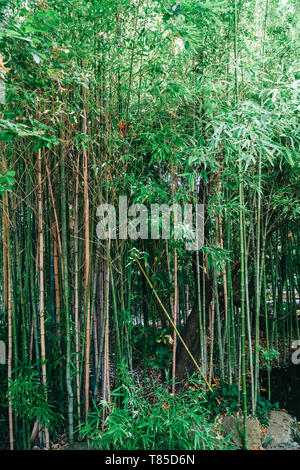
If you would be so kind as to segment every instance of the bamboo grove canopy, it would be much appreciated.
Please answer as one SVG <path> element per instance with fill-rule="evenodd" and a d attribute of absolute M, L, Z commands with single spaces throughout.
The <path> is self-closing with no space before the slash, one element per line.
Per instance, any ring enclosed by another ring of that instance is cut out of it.
<path fill-rule="evenodd" d="M 46 447 L 53 436 L 53 423 L 62 428 L 67 422 L 70 445 L 97 404 L 106 402 L 110 410 L 113 388 L 122 382 L 119 373 L 132 375 L 141 366 L 146 376 L 153 366 L 171 374 L 173 394 L 179 392 L 187 377 L 196 372 L 206 393 L 219 381 L 237 386 L 243 414 L 255 413 L 260 395 L 261 367 L 268 371 L 268 395 L 271 399 L 270 369 L 289 360 L 293 341 L 299 339 L 299 75 L 299 11 L 296 0 L 183 0 L 179 2 L 138 0 L 48 0 L 0 1 L 0 77 L 2 98 L 0 106 L 1 208 L 0 338 L 7 346 L 7 365 L 1 365 L 1 441 L 6 442 L 9 428 L 10 448 L 29 448 L 31 435 L 39 422 L 43 428 Z M 198 202 L 204 205 L 204 243 L 202 249 L 188 252 L 180 239 L 99 240 L 96 233 L 98 204 L 118 204 L 119 196 L 127 196 L 129 204 L 181 204 Z"/>

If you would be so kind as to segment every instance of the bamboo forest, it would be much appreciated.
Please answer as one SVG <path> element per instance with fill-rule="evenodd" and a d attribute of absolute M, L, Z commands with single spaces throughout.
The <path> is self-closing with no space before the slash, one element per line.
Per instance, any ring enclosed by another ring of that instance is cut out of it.
<path fill-rule="evenodd" d="M 299 55 L 300 7 L 296 0 L 141 0 L 0 0 L 0 450 L 67 450 L 144 451 L 255 450 L 300 450 L 300 305 Z"/>

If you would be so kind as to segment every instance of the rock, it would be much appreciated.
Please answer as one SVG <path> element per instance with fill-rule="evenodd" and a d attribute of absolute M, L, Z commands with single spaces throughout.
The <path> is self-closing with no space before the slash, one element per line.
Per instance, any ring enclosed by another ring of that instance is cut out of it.
<path fill-rule="evenodd" d="M 280 411 L 274 411 L 270 411 L 269 425 L 265 437 L 265 441 L 263 445 L 264 448 L 270 450 L 293 450 L 300 449 L 300 438 L 296 419 L 287 413 Z"/>
<path fill-rule="evenodd" d="M 243 418 L 240 416 L 234 416 L 230 415 L 223 418 L 221 422 L 222 434 L 227 437 L 230 433 L 230 442 L 235 446 L 241 448 L 243 447 L 243 439 L 242 435 L 243 427 Z M 257 418 L 249 417 L 247 421 L 248 447 L 250 449 L 256 448 L 256 449 L 261 447 L 262 433 Z"/>

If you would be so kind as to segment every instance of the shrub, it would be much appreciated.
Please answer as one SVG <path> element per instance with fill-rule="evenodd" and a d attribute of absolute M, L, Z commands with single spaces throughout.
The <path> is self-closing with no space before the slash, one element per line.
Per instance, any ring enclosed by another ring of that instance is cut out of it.
<path fill-rule="evenodd" d="M 190 450 L 221 449 L 227 445 L 227 441 L 221 437 L 215 425 L 208 422 L 208 414 L 205 408 L 206 400 L 202 391 L 196 386 L 190 386 L 188 390 L 183 391 L 174 396 L 170 394 L 167 386 L 161 386 L 146 392 L 149 381 L 141 386 L 137 386 L 132 383 L 124 383 L 112 392 L 112 404 L 110 412 L 108 412 L 108 403 L 102 402 L 100 407 L 94 412 L 90 413 L 87 423 L 80 431 L 81 437 L 89 439 L 93 447 L 105 450 Z M 102 422 L 103 411 L 108 413 L 106 419 Z"/>

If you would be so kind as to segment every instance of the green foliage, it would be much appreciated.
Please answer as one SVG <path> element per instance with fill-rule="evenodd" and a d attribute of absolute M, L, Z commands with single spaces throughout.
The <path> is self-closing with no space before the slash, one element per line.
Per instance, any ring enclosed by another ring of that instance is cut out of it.
<path fill-rule="evenodd" d="M 172 355 L 173 333 L 172 328 L 158 328 L 149 324 L 148 328 L 141 325 L 138 325 L 133 329 L 132 336 L 134 351 L 135 366 L 144 363 L 145 368 L 150 367 L 156 369 L 160 369 L 165 370 L 169 368 Z M 182 332 L 182 328 L 179 324 L 178 328 L 179 332 Z"/>
<path fill-rule="evenodd" d="M 43 423 L 48 427 L 51 427 L 55 421 L 57 417 L 52 405 L 46 397 L 44 388 L 39 377 L 39 374 L 33 369 L 21 368 L 17 371 L 19 372 L 16 378 L 10 380 L 9 387 L 9 397 L 11 401 L 12 408 L 20 418 L 26 418 L 33 422 L 37 420 L 38 422 Z"/>
<path fill-rule="evenodd" d="M 158 329 L 151 326 L 147 328 L 142 326 L 137 326 L 133 332 L 133 337 L 134 353 L 137 364 L 144 362 L 145 367 L 152 367 L 156 369 L 165 369 L 169 367 L 172 351 L 172 341 L 170 329 Z M 146 352 L 145 349 L 145 342 L 146 344 Z"/>
<path fill-rule="evenodd" d="M 15 171 L 8 171 L 3 175 L 0 174 L 0 195 L 1 195 L 6 191 L 12 191 L 12 187 L 14 184 Z"/>
<path fill-rule="evenodd" d="M 256 411 L 255 415 L 259 420 L 262 425 L 268 425 L 269 421 L 269 414 L 271 410 L 279 410 L 279 404 L 277 403 L 272 403 L 266 398 L 258 394 L 257 401 Z"/>
<path fill-rule="evenodd" d="M 209 393 L 208 398 L 208 409 L 215 415 L 225 414 L 234 415 L 241 411 L 241 404 L 240 402 L 241 398 L 237 383 L 230 384 L 223 382 L 217 382 L 216 386 L 213 389 L 213 393 Z M 254 416 L 257 417 L 261 424 L 266 425 L 268 424 L 268 418 L 270 410 L 279 410 L 279 403 L 272 403 L 267 399 L 259 394 L 258 393 L 256 411 Z M 248 407 L 247 411 L 250 416 L 251 414 L 251 398 L 248 389 L 247 391 L 247 403 Z M 216 398 L 220 400 L 219 404 L 217 403 Z"/>
<path fill-rule="evenodd" d="M 188 389 L 179 393 L 175 396 L 170 394 L 166 385 L 155 388 L 149 380 L 138 386 L 133 384 L 133 380 L 128 380 L 112 392 L 112 409 L 109 413 L 108 403 L 102 402 L 97 411 L 90 413 L 87 424 L 80 431 L 81 438 L 87 438 L 94 448 L 106 450 L 112 449 L 117 450 L 206 450 L 227 448 L 227 441 L 222 438 L 218 432 L 217 426 L 209 423 L 209 416 L 206 410 L 207 403 L 204 395 L 198 386 L 192 386 Z M 109 414 L 102 424 L 103 411 Z M 122 405 L 117 405 L 117 399 L 122 397 Z M 150 386 L 151 390 L 145 393 L 145 389 Z"/>
<path fill-rule="evenodd" d="M 263 349 L 260 345 L 259 349 L 261 354 L 261 366 L 270 370 L 271 370 L 272 366 L 272 361 L 278 360 L 279 356 L 279 351 L 272 349 L 267 350 Z"/>

